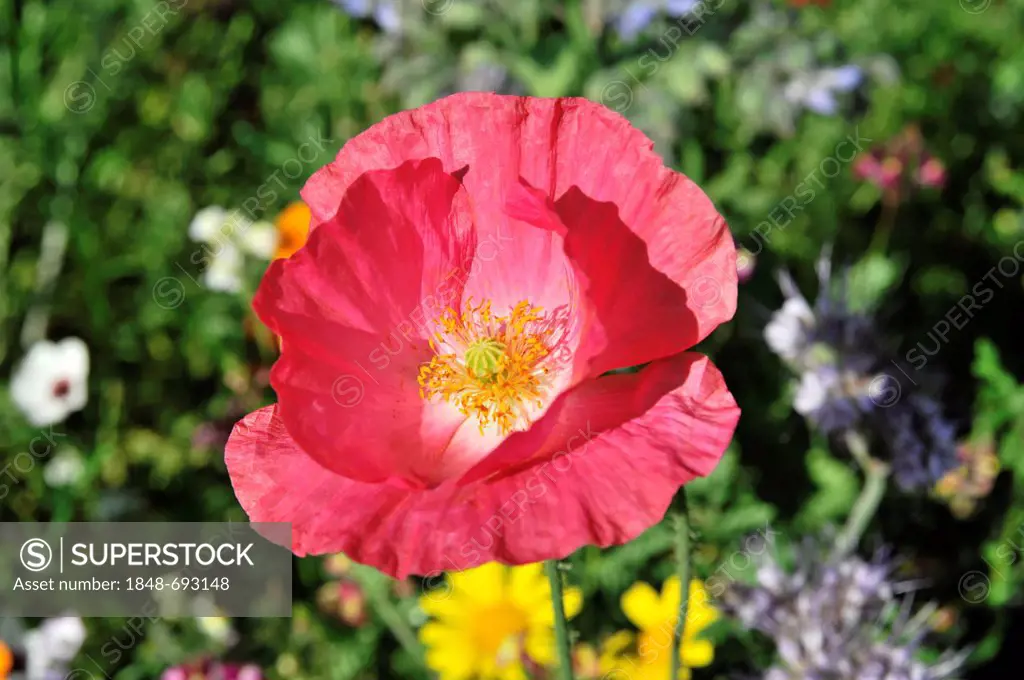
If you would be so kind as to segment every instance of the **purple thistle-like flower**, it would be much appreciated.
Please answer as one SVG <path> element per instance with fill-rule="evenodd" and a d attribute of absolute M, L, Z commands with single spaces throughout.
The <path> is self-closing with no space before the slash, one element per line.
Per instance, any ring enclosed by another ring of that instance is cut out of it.
<path fill-rule="evenodd" d="M 943 417 L 940 405 L 934 400 L 922 394 L 910 394 L 887 409 L 879 409 L 877 414 L 878 428 L 892 453 L 892 469 L 895 480 L 904 489 L 931 487 L 959 464 L 954 425 Z"/>
<path fill-rule="evenodd" d="M 812 308 L 787 275 L 780 276 L 780 284 L 788 300 L 765 328 L 765 339 L 773 351 L 788 362 L 800 377 L 794 397 L 794 409 L 809 420 L 822 434 L 832 435 L 856 429 L 869 436 L 880 457 L 891 461 L 895 481 L 905 490 L 931 487 L 958 464 L 955 426 L 943 416 L 941 404 L 914 385 L 905 389 L 890 373 L 893 363 L 872 315 L 851 308 L 848 302 L 848 273 L 842 273 L 837 289 L 832 284 L 832 272 L 826 255 L 819 264 L 820 293 Z"/>
<path fill-rule="evenodd" d="M 820 547 L 808 544 L 799 554 L 796 569 L 790 573 L 770 557 L 758 570 L 755 585 L 733 584 L 723 593 L 723 609 L 746 627 L 764 633 L 775 642 L 779 661 L 765 673 L 766 680 L 866 680 L 941 680 L 960 667 L 964 656 L 949 653 L 933 665 L 918 660 L 915 653 L 924 635 L 924 621 L 931 609 L 926 607 L 916 617 L 910 618 L 910 599 L 901 608 L 897 596 L 905 587 L 892 581 L 893 565 L 883 552 L 868 562 L 856 556 L 822 562 Z"/>

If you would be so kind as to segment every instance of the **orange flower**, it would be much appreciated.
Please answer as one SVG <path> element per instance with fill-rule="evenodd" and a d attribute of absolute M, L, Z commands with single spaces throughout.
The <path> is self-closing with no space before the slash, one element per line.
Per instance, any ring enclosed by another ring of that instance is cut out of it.
<path fill-rule="evenodd" d="M 9 674 L 13 669 L 14 663 L 13 653 L 7 645 L 0 641 L 0 680 L 8 678 Z"/>
<path fill-rule="evenodd" d="M 276 218 L 275 223 L 278 233 L 278 244 L 274 255 L 274 259 L 288 258 L 303 246 L 307 240 L 311 218 L 311 213 L 309 207 L 301 201 L 297 201 L 288 205 Z"/>

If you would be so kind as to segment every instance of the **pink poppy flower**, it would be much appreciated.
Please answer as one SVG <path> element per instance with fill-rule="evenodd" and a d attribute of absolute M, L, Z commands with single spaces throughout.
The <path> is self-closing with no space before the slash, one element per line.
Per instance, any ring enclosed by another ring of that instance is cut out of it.
<path fill-rule="evenodd" d="M 584 99 L 543 99 L 470 93 L 391 116 L 348 142 L 333 162 L 316 173 L 301 192 L 312 213 L 310 240 L 289 259 L 272 262 L 253 301 L 257 314 L 282 340 L 283 350 L 270 375 L 279 403 L 250 414 L 235 427 L 225 451 L 236 496 L 253 522 L 292 522 L 292 550 L 299 555 L 341 552 L 396 577 L 472 567 L 490 561 L 519 564 L 567 555 L 585 544 L 607 546 L 627 542 L 661 519 L 678 487 L 713 470 L 733 432 L 740 413 L 719 372 L 705 356 L 685 352 L 735 313 L 737 274 L 734 242 L 722 217 L 693 181 L 664 167 L 648 139 L 619 115 Z M 607 373 L 645 363 L 636 373 Z"/>

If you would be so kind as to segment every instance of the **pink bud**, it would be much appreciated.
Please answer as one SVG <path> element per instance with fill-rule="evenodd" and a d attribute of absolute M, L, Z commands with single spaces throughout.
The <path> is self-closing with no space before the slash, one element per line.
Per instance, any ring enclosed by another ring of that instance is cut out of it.
<path fill-rule="evenodd" d="M 869 181 L 878 185 L 881 171 L 881 165 L 877 157 L 873 154 L 861 154 L 855 161 L 853 167 L 853 174 L 857 179 Z"/>
<path fill-rule="evenodd" d="M 919 166 L 917 174 L 917 182 L 923 186 L 933 188 L 940 188 L 945 184 L 946 178 L 946 172 L 943 164 L 936 158 L 930 157 Z"/>
<path fill-rule="evenodd" d="M 367 619 L 366 599 L 359 585 L 352 581 L 345 580 L 338 583 L 338 614 L 342 621 L 351 627 L 358 627 L 364 624 Z"/>
<path fill-rule="evenodd" d="M 751 278 L 756 268 L 756 257 L 753 253 L 743 247 L 737 249 L 737 274 L 739 283 L 744 283 Z"/>

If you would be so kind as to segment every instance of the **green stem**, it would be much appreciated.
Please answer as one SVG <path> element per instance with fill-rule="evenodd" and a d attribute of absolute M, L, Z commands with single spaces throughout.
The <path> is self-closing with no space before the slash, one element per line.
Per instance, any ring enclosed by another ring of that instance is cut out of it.
<path fill-rule="evenodd" d="M 897 208 L 887 200 L 883 200 L 882 211 L 881 216 L 868 250 L 870 252 L 884 255 L 887 249 L 890 238 L 893 231 Z"/>
<path fill-rule="evenodd" d="M 20 54 L 21 48 L 20 35 L 23 0 L 12 0 L 10 7 L 10 27 L 11 37 L 9 46 L 11 51 L 10 62 L 11 92 L 15 123 L 20 133 L 24 131 L 21 127 L 20 106 L 20 100 L 22 95 L 20 83 Z"/>
<path fill-rule="evenodd" d="M 886 490 L 890 469 L 888 464 L 869 457 L 866 443 L 861 435 L 851 432 L 846 437 L 847 444 L 853 456 L 865 473 L 865 484 L 856 500 L 844 526 L 836 540 L 832 557 L 839 560 L 853 551 L 877 510 Z"/>
<path fill-rule="evenodd" d="M 688 615 L 690 572 L 690 551 L 689 528 L 685 496 L 685 492 L 682 488 L 679 494 L 681 501 L 679 509 L 672 514 L 675 526 L 675 554 L 677 573 L 680 584 L 680 599 L 677 622 L 673 631 L 673 640 L 671 654 L 671 671 L 670 680 L 676 680 L 679 676 L 682 668 L 681 657 L 681 648 Z"/>
<path fill-rule="evenodd" d="M 557 560 L 546 560 L 544 564 L 545 572 L 550 583 L 555 629 L 556 646 L 558 651 L 559 661 L 559 679 L 564 680 L 573 680 L 573 667 L 567 620 L 565 614 L 562 581 Z"/>
<path fill-rule="evenodd" d="M 379 584 L 370 584 L 360 579 L 360 584 L 371 607 L 385 624 L 402 647 L 416 660 L 421 664 L 425 665 L 424 657 L 425 652 L 417 637 L 415 632 L 391 600 L 386 592 L 382 592 L 377 586 Z"/>
<path fill-rule="evenodd" d="M 570 41 L 574 46 L 579 54 L 586 54 L 594 49 L 593 38 L 590 33 L 582 4 L 583 0 L 572 0 L 563 5 L 563 14 L 565 26 Z"/>

